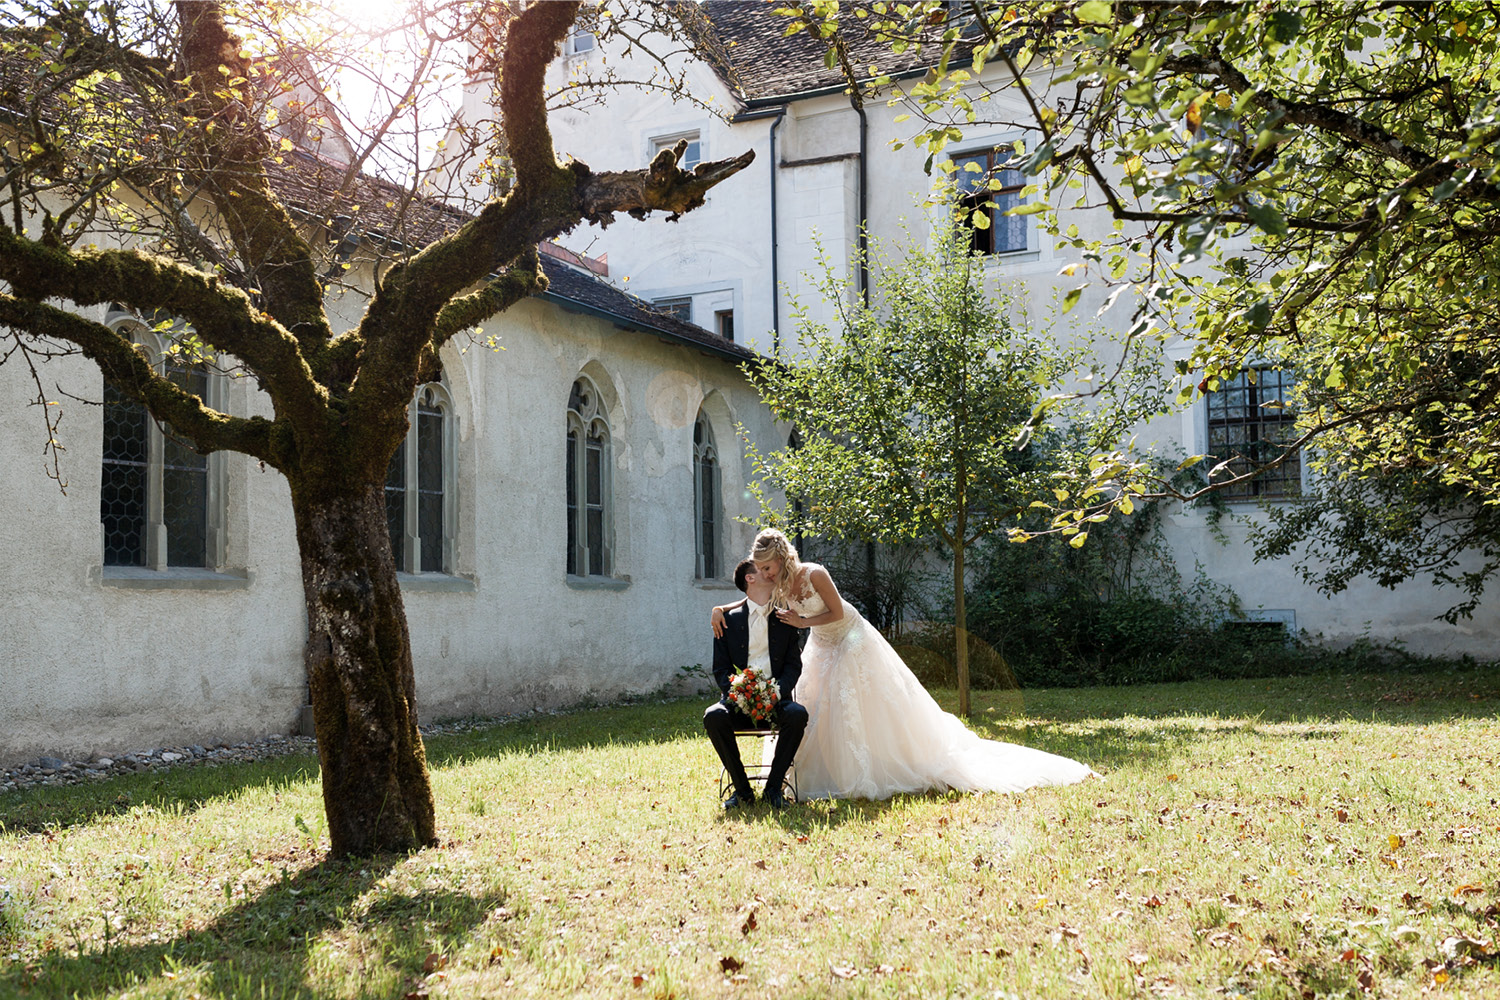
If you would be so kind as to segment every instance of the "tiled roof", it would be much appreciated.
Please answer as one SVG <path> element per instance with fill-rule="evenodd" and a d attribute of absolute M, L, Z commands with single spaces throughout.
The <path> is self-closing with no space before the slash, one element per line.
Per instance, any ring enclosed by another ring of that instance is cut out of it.
<path fill-rule="evenodd" d="M 785 32 L 791 19 L 775 10 L 788 5 L 785 0 L 709 0 L 701 5 L 722 44 L 715 67 L 728 86 L 747 104 L 770 103 L 827 90 L 841 90 L 847 83 L 838 64 L 831 70 L 825 66 L 826 43 L 803 30 L 786 37 Z M 863 80 L 882 74 L 899 75 L 919 71 L 937 63 L 943 49 L 939 42 L 930 41 L 894 55 L 889 44 L 867 29 L 868 20 L 846 16 L 840 27 L 849 48 L 850 61 Z"/>
<path fill-rule="evenodd" d="M 541 259 L 543 270 L 549 280 L 549 287 L 541 298 L 554 300 L 562 307 L 601 316 L 627 328 L 655 334 L 670 341 L 696 347 L 709 353 L 734 362 L 760 361 L 760 355 L 743 345 L 726 339 L 703 328 L 657 310 L 643 300 L 545 254 Z"/>

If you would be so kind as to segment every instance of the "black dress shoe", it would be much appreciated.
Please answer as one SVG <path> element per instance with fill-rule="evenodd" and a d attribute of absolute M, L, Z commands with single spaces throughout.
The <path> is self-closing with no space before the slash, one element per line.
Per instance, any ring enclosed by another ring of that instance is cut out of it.
<path fill-rule="evenodd" d="M 754 794 L 750 793 L 747 797 L 741 797 L 737 792 L 730 795 L 728 799 L 722 804 L 726 811 L 731 811 L 739 808 L 753 806 L 755 802 Z"/>
<path fill-rule="evenodd" d="M 774 809 L 778 810 L 784 808 L 787 804 L 783 792 L 779 789 L 763 791 L 762 801 Z"/>

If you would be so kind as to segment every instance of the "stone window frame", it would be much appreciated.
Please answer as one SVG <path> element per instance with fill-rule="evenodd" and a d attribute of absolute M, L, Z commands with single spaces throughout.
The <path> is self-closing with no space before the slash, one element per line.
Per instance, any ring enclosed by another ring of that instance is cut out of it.
<path fill-rule="evenodd" d="M 613 440 L 608 411 L 598 386 L 590 376 L 580 372 L 571 383 L 566 413 L 565 510 L 568 526 L 565 565 L 566 577 L 578 580 L 612 579 L 614 566 L 614 513 L 612 471 Z M 589 502 L 589 458 L 591 438 L 598 441 L 598 504 Z M 599 512 L 598 539 L 592 537 L 589 528 L 591 507 Z M 600 566 L 593 565 L 590 556 L 591 544 L 598 541 Z"/>
<path fill-rule="evenodd" d="M 205 456 L 205 505 L 204 556 L 202 565 L 172 564 L 168 557 L 168 535 L 164 515 L 164 484 L 166 431 L 160 422 L 147 412 L 146 507 L 145 564 L 104 564 L 106 540 L 101 512 L 99 549 L 102 581 L 106 583 L 130 587 L 132 579 L 148 586 L 154 581 L 164 583 L 169 576 L 180 577 L 189 583 L 198 577 L 205 586 L 212 586 L 212 578 L 225 575 L 227 544 L 227 473 L 225 452 L 217 451 Z M 172 332 L 186 331 L 180 324 L 160 331 L 130 310 L 112 305 L 106 312 L 104 324 L 117 332 L 126 332 L 158 373 L 164 373 Z M 228 377 L 208 366 L 204 404 L 223 413 L 226 407 Z M 230 574 L 233 583 L 244 579 L 244 574 Z M 101 437 L 101 492 L 104 458 Z"/>
<path fill-rule="evenodd" d="M 718 450 L 715 442 L 711 422 L 700 408 L 693 430 L 692 482 L 695 549 L 695 578 L 702 580 L 720 579 L 725 575 L 722 555 L 724 519 L 723 513 L 722 475 Z"/>
<path fill-rule="evenodd" d="M 390 499 L 394 488 L 402 492 L 402 533 L 399 547 L 392 543 L 399 577 L 434 577 L 455 575 L 458 525 L 457 413 L 452 394 L 443 382 L 431 382 L 418 388 L 408 409 L 408 431 L 392 459 L 392 467 L 399 457 L 403 463 L 403 483 L 393 487 L 389 468 L 385 487 L 388 523 L 391 515 Z M 432 491 L 423 489 L 421 436 L 423 407 L 441 416 L 439 452 L 441 497 L 439 511 L 441 520 L 440 555 L 424 569 L 429 553 L 423 551 L 421 533 L 421 496 Z"/>

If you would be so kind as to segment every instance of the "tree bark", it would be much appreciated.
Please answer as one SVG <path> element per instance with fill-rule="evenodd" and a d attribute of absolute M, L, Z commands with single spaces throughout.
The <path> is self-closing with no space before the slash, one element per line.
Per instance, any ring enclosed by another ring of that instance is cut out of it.
<path fill-rule="evenodd" d="M 302 567 L 307 619 L 306 666 L 318 743 L 325 806 L 333 856 L 412 850 L 435 844 L 435 812 L 417 716 L 413 669 L 404 608 L 388 537 L 383 482 L 343 487 L 351 477 L 339 477 L 339 484 L 329 490 L 327 480 L 292 483 L 293 506 Z"/>
<path fill-rule="evenodd" d="M 965 503 L 967 498 L 962 494 L 956 519 L 955 543 L 953 547 L 954 564 L 955 620 L 955 660 L 959 702 L 958 706 L 960 716 L 966 719 L 971 716 L 969 650 L 966 623 L 965 592 L 965 558 L 967 531 Z M 960 481 L 965 472 L 965 464 L 961 456 L 958 465 Z"/>

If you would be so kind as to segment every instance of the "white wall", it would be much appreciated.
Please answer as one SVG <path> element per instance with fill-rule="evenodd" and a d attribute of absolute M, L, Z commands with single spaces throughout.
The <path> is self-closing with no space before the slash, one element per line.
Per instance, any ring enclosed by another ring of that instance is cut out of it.
<path fill-rule="evenodd" d="M 403 576 L 422 719 L 505 712 L 655 690 L 674 681 L 681 665 L 708 662 L 712 641 L 705 624 L 709 608 L 737 593 L 727 581 L 695 581 L 691 467 L 693 423 L 701 403 L 710 417 L 722 459 L 727 540 L 720 554 L 727 568 L 749 547 L 751 529 L 732 520 L 755 512 L 742 490 L 749 471 L 733 426 L 743 421 L 763 448 L 785 443 L 731 362 L 531 299 L 486 326 L 501 337 L 505 351 L 445 349 L 445 366 L 457 413 L 458 527 L 456 575 Z M 99 400 L 102 378 L 89 362 L 70 358 L 44 365 L 45 383 L 62 385 L 65 494 L 45 475 L 41 416 L 25 403 L 34 393 L 21 365 L 0 366 L 0 558 L 0 760 L 288 732 L 303 702 L 304 610 L 288 492 L 283 477 L 240 455 L 227 455 L 227 556 L 224 574 L 172 570 L 147 581 L 109 579 L 102 567 L 99 513 L 101 407 L 71 399 Z M 567 394 L 578 373 L 589 372 L 611 400 L 617 590 L 568 584 L 565 569 L 564 447 Z M 246 379 L 234 381 L 228 405 L 233 413 L 265 412 Z M 358 308 L 352 295 L 335 313 Z"/>
<path fill-rule="evenodd" d="M 575 234 L 574 249 L 608 253 L 613 280 L 649 297 L 731 284 L 740 290 L 747 339 L 766 349 L 770 341 L 770 120 L 732 124 L 656 97 L 619 90 L 605 107 L 553 115 L 557 144 L 598 168 L 642 167 L 646 164 L 649 136 L 696 126 L 704 128 L 705 157 L 718 158 L 754 147 L 757 162 L 716 189 L 707 206 L 675 223 L 653 222 L 636 229 L 613 228 L 601 235 Z M 1185 576 L 1202 572 L 1235 590 L 1251 614 L 1294 612 L 1297 628 L 1337 644 L 1365 636 L 1403 643 L 1416 652 L 1492 655 L 1500 630 L 1500 610 L 1492 600 L 1469 622 L 1454 628 L 1434 619 L 1457 599 L 1419 579 L 1392 591 L 1364 582 L 1330 600 L 1300 581 L 1291 560 L 1255 564 L 1244 527 L 1228 521 L 1222 541 L 1210 530 L 1204 511 L 1179 509 L 1167 520 L 1167 536 Z M 831 319 L 833 306 L 818 301 L 813 290 L 815 232 L 832 261 L 844 266 L 856 246 L 858 213 L 858 118 L 844 95 L 829 95 L 790 103 L 777 137 L 778 266 L 782 288 L 781 343 L 789 351 L 798 346 L 786 295 L 799 295 L 815 320 Z M 909 138 L 915 123 L 894 121 L 906 109 L 866 100 L 868 231 L 886 241 L 929 240 L 936 209 L 919 205 L 933 184 L 922 168 L 927 152 L 909 144 L 898 150 L 892 144 Z M 1079 258 L 1071 249 L 1058 249 L 1037 227 L 1026 251 L 994 258 L 986 271 L 994 287 L 1010 290 L 1036 323 L 1048 325 L 1060 341 L 1086 334 L 1092 323 L 1105 333 L 1121 333 L 1133 306 L 1127 296 L 1096 320 L 1105 292 L 1096 285 L 1067 317 L 1054 314 L 1058 292 L 1084 280 L 1058 273 Z M 1140 427 L 1140 444 L 1168 456 L 1198 453 L 1204 446 L 1202 400 L 1187 410 Z M 970 126 L 946 156 L 1011 141 L 1023 135 L 1003 126 Z M 1085 239 L 1105 238 L 1113 225 L 1106 211 L 1065 210 L 1060 225 L 1077 224 Z M 986 107 L 986 115 L 996 121 L 1027 120 L 1026 108 L 1002 95 Z M 722 83 L 701 67 L 698 93 L 726 102 Z M 1233 513 L 1258 518 L 1254 504 L 1232 504 Z"/>

